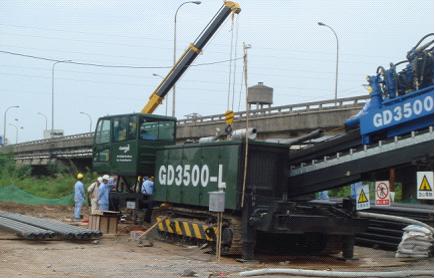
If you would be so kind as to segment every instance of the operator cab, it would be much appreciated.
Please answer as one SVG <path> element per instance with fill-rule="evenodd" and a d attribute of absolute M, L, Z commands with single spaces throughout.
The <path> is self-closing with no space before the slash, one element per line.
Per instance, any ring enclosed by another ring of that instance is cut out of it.
<path fill-rule="evenodd" d="M 176 126 L 176 118 L 149 114 L 136 113 L 132 114 L 117 115 L 102 117 L 98 120 L 94 136 L 93 149 L 93 170 L 99 173 L 108 173 L 128 177 L 149 176 L 154 174 L 155 156 L 156 149 L 162 146 L 175 144 Z"/>

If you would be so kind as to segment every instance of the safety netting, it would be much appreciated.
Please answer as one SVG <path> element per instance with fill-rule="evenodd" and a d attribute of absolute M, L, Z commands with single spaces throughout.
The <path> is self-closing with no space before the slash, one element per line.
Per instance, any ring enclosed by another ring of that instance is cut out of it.
<path fill-rule="evenodd" d="M 73 196 L 72 194 L 65 196 L 61 198 L 54 199 L 39 197 L 25 191 L 14 185 L 7 186 L 0 186 L 0 202 L 11 202 L 20 204 L 35 205 L 72 205 Z"/>

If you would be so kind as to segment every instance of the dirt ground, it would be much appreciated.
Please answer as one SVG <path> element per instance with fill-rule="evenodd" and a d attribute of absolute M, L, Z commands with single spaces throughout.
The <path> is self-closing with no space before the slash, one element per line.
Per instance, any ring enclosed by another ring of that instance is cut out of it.
<path fill-rule="evenodd" d="M 200 277 L 237 277 L 238 272 L 260 268 L 299 268 L 342 271 L 346 270 L 359 271 L 387 271 L 416 269 L 433 270 L 433 259 L 418 260 L 403 260 L 395 259 L 393 252 L 384 251 L 361 247 L 356 247 L 355 252 L 357 259 L 353 261 L 343 261 L 336 257 L 274 257 L 266 255 L 259 255 L 259 261 L 250 263 L 241 263 L 235 258 L 223 258 L 218 264 L 214 256 L 195 246 L 185 246 L 155 241 L 153 247 L 138 247 L 137 243 L 129 240 L 129 235 L 125 233 L 114 237 L 104 237 L 98 241 L 79 242 L 63 241 L 31 241 L 19 240 L 12 234 L 0 230 L 0 277 L 175 277 L 188 276 L 194 274 Z M 71 217 L 72 208 L 67 207 L 39 206 L 18 206 L 11 204 L 0 204 L 0 210 L 27 214 L 40 217 L 49 217 L 60 220 Z"/>

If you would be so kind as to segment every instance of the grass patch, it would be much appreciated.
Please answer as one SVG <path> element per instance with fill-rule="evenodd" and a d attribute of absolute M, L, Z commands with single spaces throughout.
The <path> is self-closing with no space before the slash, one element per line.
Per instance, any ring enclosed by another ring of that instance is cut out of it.
<path fill-rule="evenodd" d="M 29 193 L 38 197 L 53 199 L 61 198 L 69 195 L 73 193 L 76 180 L 73 174 L 69 173 L 69 170 L 60 168 L 55 166 L 49 166 L 49 175 L 45 176 L 37 177 L 31 175 L 31 170 L 30 166 L 17 166 L 13 158 L 8 155 L 2 154 L 0 156 L 0 187 L 4 186 L 13 185 Z M 85 176 L 84 184 L 89 186 L 90 182 L 91 172 Z"/>

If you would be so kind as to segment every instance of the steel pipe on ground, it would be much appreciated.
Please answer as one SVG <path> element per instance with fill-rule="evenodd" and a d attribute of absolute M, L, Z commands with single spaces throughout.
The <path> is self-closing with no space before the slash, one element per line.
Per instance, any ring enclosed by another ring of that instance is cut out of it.
<path fill-rule="evenodd" d="M 94 237 L 98 237 L 102 235 L 100 231 L 91 230 L 85 229 L 62 223 L 58 221 L 47 219 L 43 219 L 14 213 L 4 212 L 0 212 L 0 216 L 30 225 L 49 230 L 56 232 L 62 235 L 68 239 L 88 239 Z"/>
<path fill-rule="evenodd" d="M 30 240 L 37 239 L 42 240 L 46 239 L 50 239 L 56 236 L 55 232 L 43 229 L 16 221 L 6 218 L 0 216 L 0 228 L 8 231 L 13 232 L 17 235 Z"/>
<path fill-rule="evenodd" d="M 414 219 L 410 218 L 392 215 L 388 215 L 375 213 L 363 212 L 358 212 L 357 215 L 361 217 L 370 218 L 380 219 L 384 220 L 401 222 L 404 223 L 417 225 L 421 226 L 430 230 L 433 235 L 434 233 L 434 229 L 430 226 L 424 223 Z"/>

